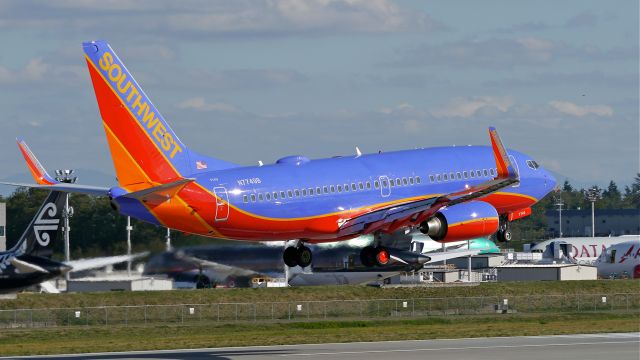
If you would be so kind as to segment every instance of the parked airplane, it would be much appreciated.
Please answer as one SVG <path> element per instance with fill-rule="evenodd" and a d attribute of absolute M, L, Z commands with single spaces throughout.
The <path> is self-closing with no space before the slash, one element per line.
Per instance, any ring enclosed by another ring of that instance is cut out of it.
<path fill-rule="evenodd" d="M 14 292 L 34 285 L 41 284 L 46 281 L 62 275 L 68 272 L 79 271 L 96 268 L 127 261 L 138 256 L 119 256 L 77 260 L 66 262 L 58 262 L 50 259 L 53 244 L 57 241 L 59 229 L 65 203 L 65 193 L 57 191 L 52 191 L 45 200 L 43 204 L 19 240 L 10 250 L 0 253 L 0 293 Z M 48 287 L 49 291 L 56 291 L 56 288 Z"/>
<path fill-rule="evenodd" d="M 595 263 L 598 270 L 598 276 L 601 278 L 627 278 L 640 279 L 640 240 L 633 240 L 616 244 L 609 247 L 602 253 Z"/>
<path fill-rule="evenodd" d="M 620 243 L 631 241 L 640 241 L 640 235 L 625 235 L 627 236 L 609 237 L 575 237 L 557 238 L 543 241 L 536 244 L 531 247 L 530 251 L 542 253 L 544 259 L 577 262 L 583 264 L 593 264 L 607 248 Z"/>
<path fill-rule="evenodd" d="M 283 259 L 290 266 L 308 266 L 312 260 L 312 252 L 305 244 L 347 240 L 362 235 L 418 230 L 439 241 L 449 242 L 496 234 L 502 240 L 511 240 L 509 222 L 531 214 L 530 207 L 553 189 L 556 180 L 529 156 L 513 150 L 506 151 L 494 128 L 488 129 L 492 146 L 441 147 L 363 155 L 359 151 L 356 155 L 314 160 L 298 155 L 281 158 L 275 164 L 260 166 L 242 166 L 200 154 L 188 148 L 175 134 L 106 41 L 93 41 L 82 44 L 118 179 L 119 186 L 108 188 L 57 183 L 40 168 L 29 165 L 39 187 L 51 187 L 63 191 L 109 196 L 115 209 L 140 220 L 190 233 L 213 237 L 254 241 L 298 239 L 297 244 L 284 250 Z M 367 265 L 386 264 L 390 258 L 387 249 L 376 244 L 362 248 L 361 257 Z"/>

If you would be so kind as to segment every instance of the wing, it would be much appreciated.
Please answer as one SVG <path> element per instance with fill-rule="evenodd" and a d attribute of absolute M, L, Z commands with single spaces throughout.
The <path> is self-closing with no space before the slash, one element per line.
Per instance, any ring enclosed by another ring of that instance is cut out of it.
<path fill-rule="evenodd" d="M 450 206 L 483 197 L 520 181 L 518 176 L 494 127 L 490 127 L 489 131 L 494 155 L 498 171 L 496 178 L 474 186 L 470 186 L 455 192 L 434 197 L 396 204 L 369 212 L 343 221 L 340 227 L 339 233 L 340 237 L 346 237 L 369 234 L 379 231 L 390 233 L 399 229 L 418 225 L 432 216 L 441 208 L 445 206 Z"/>

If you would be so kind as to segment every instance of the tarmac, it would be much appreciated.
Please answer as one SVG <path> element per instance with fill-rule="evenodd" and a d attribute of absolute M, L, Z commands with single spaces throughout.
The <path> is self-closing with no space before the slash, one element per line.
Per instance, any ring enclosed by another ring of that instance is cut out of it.
<path fill-rule="evenodd" d="M 439 360 L 468 359 L 517 359 L 521 360 L 534 359 L 577 359 L 581 360 L 596 359 L 637 360 L 640 356 L 640 333 L 606 333 L 604 334 L 588 334 L 544 336 L 479 338 L 374 342 L 290 345 L 242 347 L 126 352 L 24 357 L 12 357 L 17 358 L 124 359 L 241 359 L 245 360 L 260 359 L 337 359 L 372 360 L 398 358 L 405 360 L 435 358 Z"/>

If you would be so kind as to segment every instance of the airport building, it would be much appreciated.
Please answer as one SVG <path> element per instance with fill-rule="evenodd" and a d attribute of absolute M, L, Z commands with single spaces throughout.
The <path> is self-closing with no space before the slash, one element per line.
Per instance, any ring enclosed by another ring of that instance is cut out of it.
<path fill-rule="evenodd" d="M 6 249 L 6 203 L 0 203 L 0 251 L 5 251 Z"/>
<path fill-rule="evenodd" d="M 606 236 L 633 235 L 640 234 L 640 209 L 595 209 L 595 236 Z M 562 210 L 562 237 L 579 237 L 592 235 L 592 217 L 591 208 L 578 210 Z M 545 213 L 547 219 L 548 229 L 548 235 L 552 237 L 560 237 L 559 214 L 557 210 L 550 210 Z"/>

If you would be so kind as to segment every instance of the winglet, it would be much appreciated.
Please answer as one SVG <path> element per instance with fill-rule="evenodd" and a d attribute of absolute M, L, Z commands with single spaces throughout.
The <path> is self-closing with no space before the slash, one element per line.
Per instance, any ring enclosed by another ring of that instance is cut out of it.
<path fill-rule="evenodd" d="M 21 152 L 24 157 L 28 167 L 33 177 L 37 184 L 44 185 L 51 185 L 59 183 L 49 175 L 33 153 L 28 146 L 24 140 L 17 138 L 16 140 L 18 145 Z"/>
<path fill-rule="evenodd" d="M 489 133 L 491 140 L 492 147 L 496 163 L 497 169 L 497 178 L 501 178 L 518 177 L 510 161 L 507 153 L 498 134 L 496 129 L 493 127 L 489 127 Z"/>

